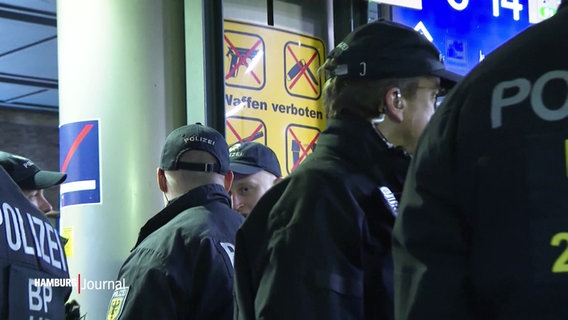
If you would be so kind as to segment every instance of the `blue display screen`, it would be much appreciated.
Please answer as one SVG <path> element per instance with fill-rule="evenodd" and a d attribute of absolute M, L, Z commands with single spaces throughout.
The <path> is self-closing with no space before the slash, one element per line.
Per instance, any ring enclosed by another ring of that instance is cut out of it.
<path fill-rule="evenodd" d="M 537 21 L 543 20 L 555 12 L 560 0 L 423 0 L 422 10 L 418 10 L 399 7 L 392 7 L 392 20 L 407 25 L 425 34 L 439 49 L 444 57 L 446 65 L 451 71 L 464 75 L 482 60 L 488 54 L 511 38 Z"/>

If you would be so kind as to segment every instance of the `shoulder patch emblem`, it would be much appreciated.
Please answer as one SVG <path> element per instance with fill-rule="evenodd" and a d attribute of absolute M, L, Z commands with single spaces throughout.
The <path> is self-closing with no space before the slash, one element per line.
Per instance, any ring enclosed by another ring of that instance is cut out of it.
<path fill-rule="evenodd" d="M 122 312 L 127 295 L 128 295 L 129 287 L 124 287 L 119 289 L 119 288 L 115 289 L 111 298 L 107 315 L 106 320 L 114 320 L 118 319 Z"/>
<path fill-rule="evenodd" d="M 235 246 L 232 244 L 228 242 L 219 242 L 220 245 L 225 251 L 230 260 L 232 266 L 234 267 L 234 258 Z"/>

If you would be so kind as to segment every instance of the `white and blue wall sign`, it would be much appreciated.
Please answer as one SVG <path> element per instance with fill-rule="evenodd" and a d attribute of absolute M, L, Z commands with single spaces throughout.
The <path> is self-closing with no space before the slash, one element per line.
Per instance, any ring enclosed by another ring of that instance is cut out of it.
<path fill-rule="evenodd" d="M 100 160 L 99 131 L 99 120 L 90 120 L 65 124 L 60 126 L 60 159 L 61 171 L 67 173 L 67 178 L 60 188 L 61 196 L 61 207 L 73 205 L 86 204 L 96 204 L 101 202 Z"/>

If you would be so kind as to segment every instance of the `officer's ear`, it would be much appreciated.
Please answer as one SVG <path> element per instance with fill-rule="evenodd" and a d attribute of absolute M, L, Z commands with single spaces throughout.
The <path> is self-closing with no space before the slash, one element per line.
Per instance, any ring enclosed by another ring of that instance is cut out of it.
<path fill-rule="evenodd" d="M 232 184 L 234 178 L 234 174 L 232 171 L 228 171 L 228 172 L 224 177 L 224 187 L 227 192 L 230 192 Z"/>
<path fill-rule="evenodd" d="M 385 100 L 385 114 L 392 122 L 397 123 L 401 123 L 403 120 L 403 110 L 405 106 L 405 102 L 402 97 L 400 88 L 396 87 L 393 87 L 386 91 L 384 102 Z"/>
<path fill-rule="evenodd" d="M 157 168 L 157 183 L 159 188 L 163 193 L 167 193 L 168 189 L 167 184 L 167 179 L 165 175 L 165 171 L 163 169 L 159 168 Z"/>

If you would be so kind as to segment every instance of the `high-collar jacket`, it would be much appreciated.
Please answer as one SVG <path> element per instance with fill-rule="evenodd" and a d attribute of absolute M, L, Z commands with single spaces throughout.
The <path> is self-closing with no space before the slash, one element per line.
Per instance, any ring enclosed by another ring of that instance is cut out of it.
<path fill-rule="evenodd" d="M 118 280 L 124 282 L 128 289 L 114 292 L 123 298 L 120 306 L 115 308 L 121 312 L 119 319 L 233 319 L 233 260 L 235 237 L 236 232 L 243 220 L 242 216 L 230 208 L 229 196 L 221 185 L 211 184 L 192 189 L 182 196 L 169 202 L 165 208 L 149 220 L 141 229 L 137 243 L 119 272 Z"/>
<path fill-rule="evenodd" d="M 145 225 L 141 229 L 135 247 L 139 245 L 146 237 L 166 224 L 183 211 L 195 207 L 205 205 L 211 202 L 218 202 L 230 206 L 230 199 L 226 191 L 219 185 L 212 184 L 196 188 L 168 202 L 167 206 L 147 221 Z"/>
<path fill-rule="evenodd" d="M 410 157 L 404 150 L 393 147 L 374 129 L 369 121 L 350 116 L 329 120 L 327 129 L 321 133 L 314 151 L 292 174 L 268 191 L 253 210 L 237 234 L 235 265 L 236 319 L 392 319 L 392 270 L 390 254 L 391 230 Z"/>

